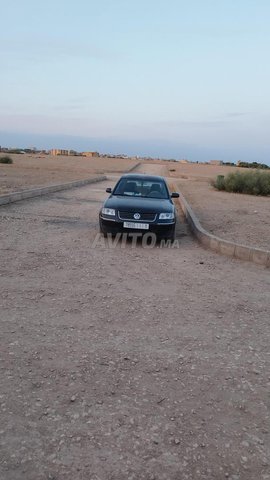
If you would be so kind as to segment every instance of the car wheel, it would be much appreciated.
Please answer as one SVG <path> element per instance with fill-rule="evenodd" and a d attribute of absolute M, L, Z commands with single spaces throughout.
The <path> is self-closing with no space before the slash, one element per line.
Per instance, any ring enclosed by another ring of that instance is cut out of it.
<path fill-rule="evenodd" d="M 99 223 L 99 227 L 100 233 L 105 237 L 103 238 L 107 238 L 107 236 L 108 236 L 106 231 L 104 231 L 104 228 L 103 230 L 102 225 L 100 221 Z"/>
<path fill-rule="evenodd" d="M 174 242 L 176 237 L 175 227 L 173 231 L 171 234 L 168 238 L 171 242 Z"/>

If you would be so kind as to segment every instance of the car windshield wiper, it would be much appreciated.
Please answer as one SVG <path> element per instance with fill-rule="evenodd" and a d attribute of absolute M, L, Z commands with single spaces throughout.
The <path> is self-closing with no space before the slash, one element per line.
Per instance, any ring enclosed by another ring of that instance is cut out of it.
<path fill-rule="evenodd" d="M 170 197 L 155 197 L 140 195 L 135 195 L 135 194 L 133 195 L 117 193 L 113 193 L 113 195 L 118 196 L 122 196 L 130 198 L 141 198 L 158 199 L 167 199 Z"/>
<path fill-rule="evenodd" d="M 129 197 L 133 198 L 135 197 L 138 198 L 147 198 L 140 195 L 130 194 L 132 195 L 128 194 L 114 193 L 113 195 L 119 196 L 123 196 L 131 198 Z"/>

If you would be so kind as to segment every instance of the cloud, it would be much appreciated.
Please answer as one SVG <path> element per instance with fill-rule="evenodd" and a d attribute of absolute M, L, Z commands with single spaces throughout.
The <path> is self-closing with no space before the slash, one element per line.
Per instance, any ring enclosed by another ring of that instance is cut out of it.
<path fill-rule="evenodd" d="M 254 26 L 253 28 L 245 27 L 231 27 L 218 25 L 208 24 L 198 25 L 194 26 L 194 24 L 185 24 L 178 33 L 179 36 L 192 36 L 197 37 L 220 38 L 228 38 L 239 37 L 262 34 L 262 33 L 268 33 L 268 31 L 258 27 Z"/>
<path fill-rule="evenodd" d="M 54 111 L 59 112 L 70 112 L 68 111 L 76 112 L 76 111 L 80 112 L 86 109 L 87 109 L 87 105 L 85 105 L 82 103 L 78 103 L 66 102 L 65 104 L 53 105 L 51 109 L 53 113 Z"/>
<path fill-rule="evenodd" d="M 227 113 L 226 117 L 230 118 L 234 118 L 246 116 L 250 115 L 253 112 L 231 112 Z"/>
<path fill-rule="evenodd" d="M 236 119 L 248 116 L 253 113 L 244 111 L 242 112 L 229 112 L 225 114 L 215 117 L 211 119 L 191 120 L 168 120 L 158 121 L 151 124 L 151 125 L 156 126 L 177 128 L 194 127 L 205 128 L 220 127 L 218 126 L 230 125 L 234 119 Z"/>
<path fill-rule="evenodd" d="M 109 49 L 102 47 L 97 44 L 91 43 L 80 42 L 58 38 L 38 38 L 26 37 L 15 39 L 0 38 L 0 54 L 18 56 L 22 60 L 35 61 L 48 61 L 69 58 L 89 58 L 101 60 L 116 60 L 121 57 L 119 54 Z"/>
<path fill-rule="evenodd" d="M 58 112 L 64 111 L 62 112 L 71 111 L 85 111 L 88 107 L 89 100 L 91 100 L 91 96 L 78 96 L 80 97 L 75 97 L 71 98 L 64 103 L 55 105 L 52 108 L 53 111 L 60 111 Z"/>
<path fill-rule="evenodd" d="M 178 120 L 163 120 L 165 121 L 160 121 L 152 123 L 153 126 L 162 127 L 182 128 L 187 127 L 201 127 L 206 128 L 216 126 L 222 126 L 227 123 L 229 123 L 225 120 L 192 120 L 188 121 Z"/>

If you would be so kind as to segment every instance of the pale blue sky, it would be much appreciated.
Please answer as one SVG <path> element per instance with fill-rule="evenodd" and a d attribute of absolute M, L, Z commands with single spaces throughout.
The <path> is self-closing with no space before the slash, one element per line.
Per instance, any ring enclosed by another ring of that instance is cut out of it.
<path fill-rule="evenodd" d="M 270 0 L 264 0 L 135 0 L 76 0 L 48 0 L 44 2 L 11 0 L 7 3 L 1 0 L 0 57 L 1 64 L 0 115 L 0 145 L 16 146 L 61 147 L 126 153 L 203 160 L 217 158 L 229 161 L 241 160 L 270 162 L 270 64 L 269 60 L 270 34 Z"/>

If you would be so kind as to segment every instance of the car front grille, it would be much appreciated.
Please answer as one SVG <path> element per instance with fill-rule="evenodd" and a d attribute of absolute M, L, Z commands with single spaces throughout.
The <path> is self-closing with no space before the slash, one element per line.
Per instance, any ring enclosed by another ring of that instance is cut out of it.
<path fill-rule="evenodd" d="M 124 220 L 141 221 L 154 222 L 156 219 L 156 213 L 147 213 L 135 212 L 119 211 L 118 213 L 119 219 Z M 134 219 L 134 215 L 135 213 L 139 213 L 140 215 L 140 219 Z"/>

